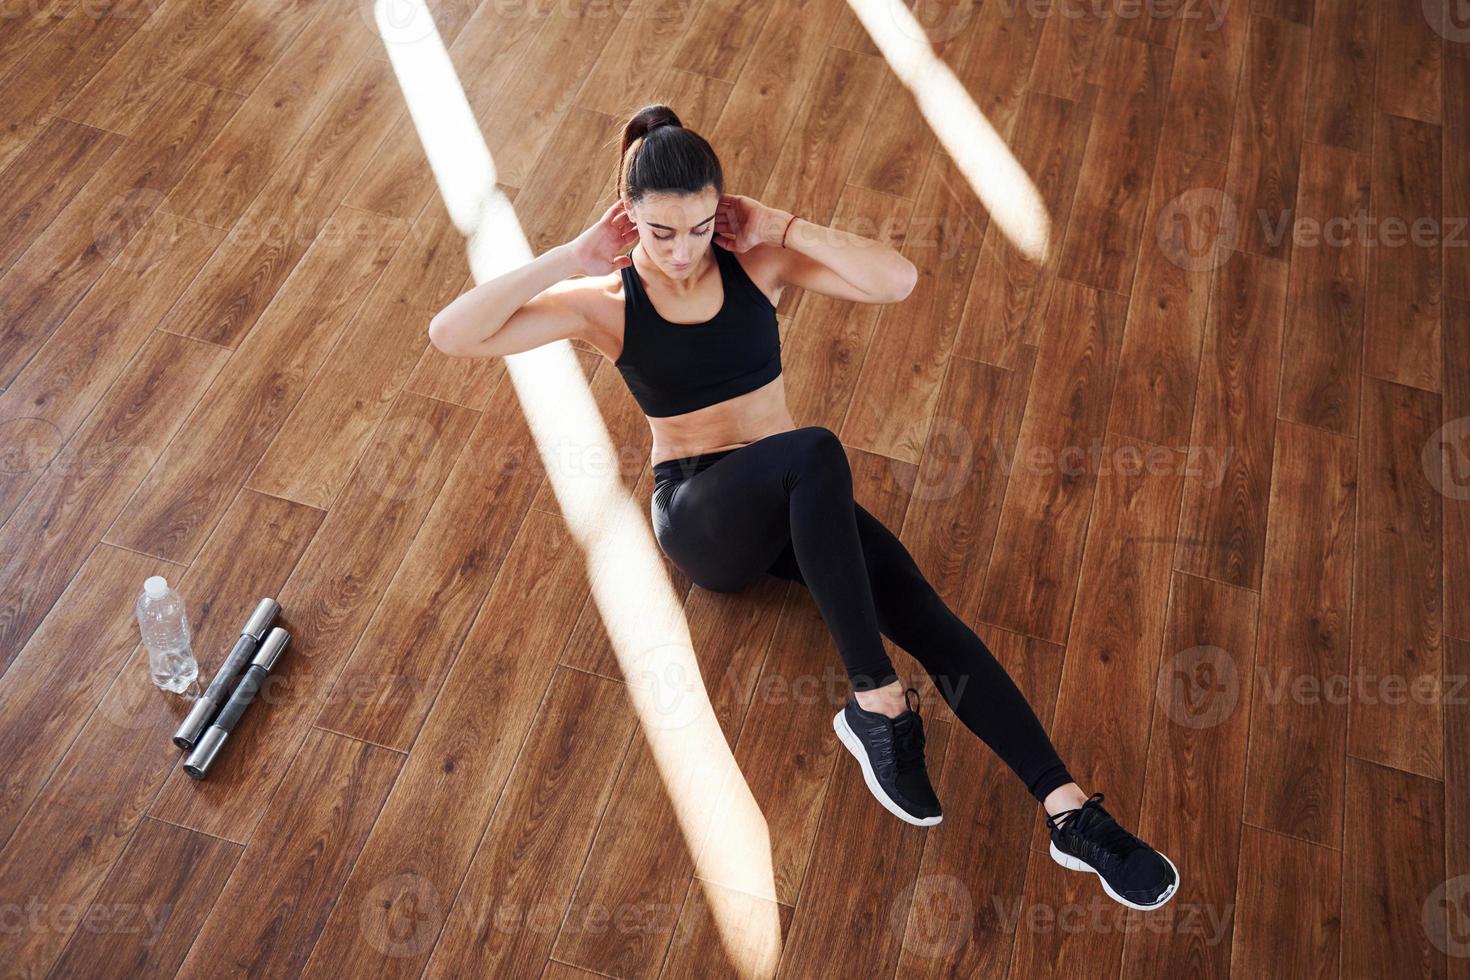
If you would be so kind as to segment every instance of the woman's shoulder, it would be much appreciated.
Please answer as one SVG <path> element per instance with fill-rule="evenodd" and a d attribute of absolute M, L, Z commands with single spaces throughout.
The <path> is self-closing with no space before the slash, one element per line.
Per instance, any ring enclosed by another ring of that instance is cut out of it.
<path fill-rule="evenodd" d="M 782 267 L 783 251 L 780 247 L 762 243 L 757 245 L 741 253 L 730 252 L 730 257 L 736 261 L 749 279 L 765 296 L 774 307 L 778 303 L 782 287 L 780 272 Z M 723 247 L 715 244 L 716 249 Z"/>
<path fill-rule="evenodd" d="M 604 275 L 584 277 L 582 288 L 578 290 L 578 301 L 582 304 L 591 327 L 588 341 L 610 360 L 616 360 L 623 344 L 626 297 L 626 280 L 624 270 L 615 270 Z"/>

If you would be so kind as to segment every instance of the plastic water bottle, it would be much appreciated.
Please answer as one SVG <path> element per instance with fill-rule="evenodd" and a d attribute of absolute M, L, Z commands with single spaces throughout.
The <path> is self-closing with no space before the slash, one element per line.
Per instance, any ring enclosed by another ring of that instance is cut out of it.
<path fill-rule="evenodd" d="M 191 648 L 191 637 L 182 597 L 160 575 L 147 578 L 136 603 L 136 614 L 143 640 L 149 651 L 150 672 L 154 683 L 163 690 L 178 694 L 190 688 L 197 679 L 198 665 Z"/>

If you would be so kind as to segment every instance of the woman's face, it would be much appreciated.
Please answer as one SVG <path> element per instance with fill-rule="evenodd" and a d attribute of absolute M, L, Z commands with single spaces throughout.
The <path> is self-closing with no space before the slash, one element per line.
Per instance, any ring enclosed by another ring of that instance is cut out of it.
<path fill-rule="evenodd" d="M 671 279 L 687 277 L 700 263 L 714 236 L 715 216 L 719 200 L 719 193 L 711 186 L 698 194 L 649 193 L 628 211 L 637 224 L 643 249 Z"/>

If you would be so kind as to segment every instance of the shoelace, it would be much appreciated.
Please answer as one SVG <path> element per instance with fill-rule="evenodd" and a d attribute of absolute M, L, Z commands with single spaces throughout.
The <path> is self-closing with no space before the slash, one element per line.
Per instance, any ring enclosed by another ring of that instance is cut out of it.
<path fill-rule="evenodd" d="M 1064 833 L 1070 830 L 1073 836 L 1113 862 L 1120 863 L 1131 853 L 1143 846 L 1142 842 L 1134 835 L 1118 824 L 1100 805 L 1105 796 L 1101 793 L 1094 793 L 1078 808 L 1062 812 L 1048 817 L 1046 822 L 1051 829 L 1061 829 Z M 1093 810 L 1092 816 L 1085 826 L 1076 830 L 1077 822 L 1082 810 Z"/>
<path fill-rule="evenodd" d="M 924 749 L 927 739 L 919 724 L 917 706 L 910 706 L 915 713 L 911 716 L 907 715 L 895 719 L 893 727 L 896 770 L 905 771 L 922 766 L 924 759 Z M 917 697 L 919 692 L 914 688 L 909 688 L 904 691 L 907 704 L 910 691 Z"/>

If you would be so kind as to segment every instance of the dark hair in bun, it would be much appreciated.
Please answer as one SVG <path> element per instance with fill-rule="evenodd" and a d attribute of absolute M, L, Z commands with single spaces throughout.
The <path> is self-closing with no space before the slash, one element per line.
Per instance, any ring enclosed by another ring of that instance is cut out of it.
<path fill-rule="evenodd" d="M 711 185 L 719 193 L 723 193 L 723 174 L 718 158 L 711 146 L 702 136 L 684 127 L 672 108 L 663 104 L 650 104 L 637 111 L 624 127 L 619 167 L 618 194 L 625 195 L 631 205 L 650 193 L 698 194 Z"/>

